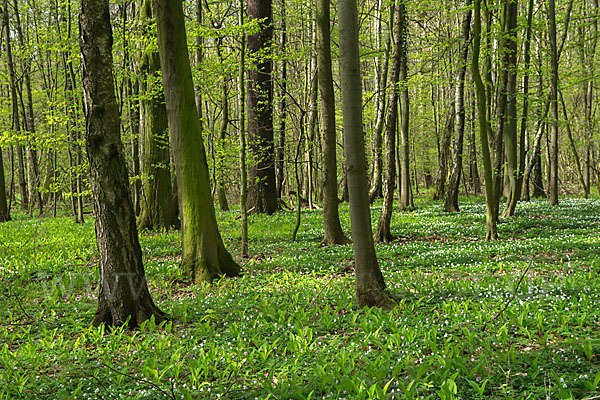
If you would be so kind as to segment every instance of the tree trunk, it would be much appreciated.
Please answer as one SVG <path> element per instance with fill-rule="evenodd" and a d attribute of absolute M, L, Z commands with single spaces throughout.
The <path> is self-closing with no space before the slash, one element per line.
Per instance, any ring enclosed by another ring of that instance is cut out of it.
<path fill-rule="evenodd" d="M 248 259 L 248 239 L 247 208 L 247 178 L 246 155 L 245 99 L 246 94 L 245 91 L 246 86 L 245 77 L 245 50 L 246 40 L 245 33 L 242 29 L 240 40 L 239 69 L 238 85 L 239 121 L 240 126 L 239 133 L 240 151 L 239 149 L 240 171 L 241 178 L 240 181 L 240 203 L 241 225 L 241 256 Z M 244 23 L 244 0 L 238 0 L 239 27 L 243 27 Z"/>
<path fill-rule="evenodd" d="M 550 205 L 554 206 L 558 205 L 558 193 L 559 189 L 558 184 L 558 123 L 559 116 L 558 109 L 558 81 L 559 77 L 558 64 L 557 35 L 556 31 L 555 0 L 548 0 L 548 19 L 551 66 L 551 93 L 550 98 L 552 114 L 551 137 L 550 160 L 549 158 L 550 168 L 550 182 L 549 186 L 550 198 Z"/>
<path fill-rule="evenodd" d="M 391 38 L 390 29 L 387 29 L 383 60 L 379 56 L 375 60 L 377 71 L 375 94 L 376 108 L 376 122 L 373 134 L 373 153 L 372 157 L 373 169 L 373 176 L 369 193 L 369 200 L 372 204 L 375 199 L 383 196 L 382 185 L 383 166 L 382 149 L 382 134 L 385 123 L 386 109 L 386 96 L 388 76 L 389 61 L 391 49 Z M 382 9 L 385 3 L 383 0 L 378 0 L 377 6 L 376 27 L 377 31 L 376 34 L 377 48 L 381 48 L 382 16 Z M 390 13 L 389 28 L 393 27 L 394 23 L 394 13 L 392 9 Z"/>
<path fill-rule="evenodd" d="M 385 145 L 386 153 L 385 162 L 386 166 L 385 175 L 383 183 L 383 203 L 381 212 L 374 238 L 375 242 L 392 242 L 394 239 L 390 228 L 393 209 L 393 202 L 396 174 L 396 133 L 398 113 L 398 105 L 400 72 L 402 60 L 402 35 L 404 31 L 402 24 L 404 20 L 402 15 L 405 11 L 400 4 L 394 8 L 392 5 L 392 12 L 396 14 L 392 30 L 394 37 L 394 47 L 390 77 L 390 89 L 388 103 L 385 133 Z"/>
<path fill-rule="evenodd" d="M 275 180 L 274 146 L 272 112 L 273 92 L 271 72 L 272 68 L 272 61 L 270 50 L 273 35 L 272 16 L 272 0 L 248 0 L 248 15 L 250 20 L 259 19 L 260 31 L 248 36 L 247 44 L 251 66 L 248 70 L 247 99 L 248 137 L 248 144 L 251 155 L 254 159 L 249 168 L 248 207 L 258 213 L 273 214 L 278 208 Z"/>
<path fill-rule="evenodd" d="M 4 170 L 4 164 L 2 150 L 0 147 L 0 222 L 10 221 L 10 215 L 7 203 L 6 188 Z"/>
<path fill-rule="evenodd" d="M 10 37 L 9 12 L 8 7 L 8 1 L 4 0 L 3 17 L 5 40 L 5 47 L 7 64 L 7 68 L 9 76 L 9 83 L 12 107 L 12 129 L 17 132 L 21 130 L 18 107 L 17 86 L 12 55 L 12 49 Z M 17 153 L 18 179 L 19 191 L 21 199 L 21 209 L 26 211 L 28 208 L 28 203 L 27 184 L 25 178 L 25 171 L 23 151 L 21 145 L 18 143 L 16 147 Z"/>
<path fill-rule="evenodd" d="M 194 89 L 188 52 L 183 9 L 181 0 L 154 0 L 153 4 L 157 25 L 160 60 L 169 124 L 169 130 L 177 174 L 178 196 L 182 218 L 182 267 L 194 283 L 209 282 L 223 274 L 234 276 L 239 274 L 240 268 L 225 247 L 218 229 L 211 192 L 207 160 L 201 133 L 201 126 L 195 103 Z"/>
<path fill-rule="evenodd" d="M 86 144 L 94 203 L 96 236 L 100 259 L 100 285 L 97 311 L 93 321 L 94 326 L 105 323 L 116 327 L 128 321 L 129 327 L 135 327 L 153 316 L 158 323 L 167 316 L 155 305 L 148 290 L 142 262 L 142 254 L 135 223 L 135 217 L 129 189 L 129 180 L 123 154 L 123 147 L 120 137 L 120 123 L 114 88 L 112 68 L 112 38 L 108 0 L 82 0 L 80 21 L 81 37 L 80 41 L 83 69 L 83 86 L 86 99 Z"/>
<path fill-rule="evenodd" d="M 481 0 L 474 0 L 474 17 L 472 59 L 472 74 L 476 89 L 478 101 L 478 116 L 480 137 L 485 176 L 486 208 L 486 240 L 492 240 L 497 238 L 497 219 L 494 213 L 495 192 L 492 166 L 489 143 L 488 139 L 491 128 L 487 119 L 487 98 L 486 89 L 482 80 L 480 71 L 479 62 L 481 34 L 481 15 L 480 4 Z"/>
<path fill-rule="evenodd" d="M 469 36 L 471 21 L 471 10 L 470 8 L 472 0 L 465 0 L 465 6 L 466 10 L 462 20 L 460 57 L 456 73 L 455 90 L 455 136 L 454 149 L 452 155 L 452 169 L 448 186 L 445 196 L 445 208 L 446 212 L 459 212 L 458 197 L 462 168 L 463 149 L 465 120 L 464 91 L 466 71 L 468 60 Z"/>
<path fill-rule="evenodd" d="M 509 195 L 507 196 L 506 207 L 502 214 L 504 218 L 514 215 L 515 210 L 518 199 L 519 190 L 517 189 L 518 179 L 518 165 L 517 130 L 518 126 L 517 121 L 517 11 L 517 0 L 507 0 L 505 7 L 506 22 L 505 33 L 507 37 L 505 46 L 506 58 L 506 67 L 508 70 L 506 114 L 506 122 L 503 128 L 503 133 L 507 163 L 507 173 L 509 184 Z"/>
<path fill-rule="evenodd" d="M 177 216 L 176 204 L 173 200 L 173 190 L 171 181 L 168 118 L 163 89 L 160 80 L 160 58 L 156 48 L 151 45 L 141 49 L 139 68 L 140 77 L 139 83 L 141 98 L 141 133 L 142 173 L 143 177 L 142 198 L 138 223 L 139 228 L 152 230 L 167 229 L 180 226 Z M 151 0 L 138 0 L 138 20 L 142 34 L 146 37 L 150 37 L 156 34 Z M 152 43 L 145 40 L 141 43 Z"/>
<path fill-rule="evenodd" d="M 435 189 L 433 197 L 433 200 L 440 200 L 444 197 L 446 189 L 446 182 L 448 170 L 448 158 L 450 150 L 450 145 L 452 134 L 454 128 L 455 112 L 455 106 L 454 102 L 451 102 L 448 111 L 444 130 L 440 147 L 438 163 L 438 173 L 436 178 Z"/>
<path fill-rule="evenodd" d="M 329 0 L 317 0 L 316 10 L 317 46 L 317 65 L 318 83 L 320 98 L 320 123 L 322 146 L 323 188 L 323 210 L 324 234 L 323 243 L 329 245 L 344 244 L 349 242 L 342 229 L 339 217 L 338 204 L 339 204 L 337 186 L 337 171 L 335 109 L 335 98 L 333 84 L 330 39 L 330 9 Z"/>
<path fill-rule="evenodd" d="M 342 109 L 344 130 L 348 185 L 350 200 L 350 213 L 355 259 L 356 281 L 356 297 L 359 307 L 370 306 L 391 307 L 393 303 L 388 295 L 383 277 L 377 261 L 372 234 L 367 182 L 365 164 L 365 154 L 362 118 L 362 100 L 359 58 L 357 0 L 338 0 L 340 51 L 340 73 L 342 88 Z"/>
<path fill-rule="evenodd" d="M 276 190 L 278 199 L 281 201 L 282 197 L 284 178 L 284 166 L 285 148 L 287 105 L 287 62 L 284 57 L 281 61 L 281 75 L 280 79 L 281 83 L 281 98 L 279 104 L 279 130 L 278 143 L 276 149 Z M 286 52 L 287 40 L 286 11 L 286 0 L 281 0 L 281 25 L 280 44 L 282 52 Z"/>
<path fill-rule="evenodd" d="M 400 157 L 401 168 L 399 172 L 401 178 L 399 206 L 401 211 L 413 206 L 410 178 L 410 159 L 409 122 L 410 112 L 408 86 L 408 58 L 407 51 L 408 21 L 405 0 L 401 0 L 398 4 L 400 11 L 397 17 L 400 19 L 400 27 L 401 31 L 398 44 L 401 52 L 400 56 L 399 73 L 400 97 L 400 137 L 401 141 L 399 159 Z"/>

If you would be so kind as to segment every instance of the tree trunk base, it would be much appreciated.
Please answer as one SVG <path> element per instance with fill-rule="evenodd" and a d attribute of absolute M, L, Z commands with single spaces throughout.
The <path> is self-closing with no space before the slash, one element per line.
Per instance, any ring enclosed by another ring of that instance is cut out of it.
<path fill-rule="evenodd" d="M 357 288 L 356 293 L 357 303 L 359 307 L 377 307 L 388 311 L 394 309 L 397 305 L 392 296 L 385 289 L 381 289 L 359 290 Z"/>

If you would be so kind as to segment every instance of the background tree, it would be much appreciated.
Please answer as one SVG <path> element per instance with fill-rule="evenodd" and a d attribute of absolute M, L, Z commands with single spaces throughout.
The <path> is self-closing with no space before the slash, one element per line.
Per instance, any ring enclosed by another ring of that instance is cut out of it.
<path fill-rule="evenodd" d="M 340 74 L 342 85 L 342 108 L 345 142 L 345 151 L 350 201 L 350 212 L 353 244 L 354 248 L 356 279 L 356 298 L 359 306 L 376 306 L 388 308 L 394 305 L 387 292 L 385 283 L 376 257 L 372 234 L 365 163 L 365 153 L 362 118 L 362 100 L 359 57 L 357 0 L 338 0 L 340 51 Z"/>
<path fill-rule="evenodd" d="M 317 54 L 318 84 L 320 96 L 321 144 L 322 148 L 323 182 L 323 215 L 325 236 L 323 240 L 324 244 L 342 244 L 349 243 L 340 225 L 338 208 L 337 173 L 335 111 L 335 97 L 333 85 L 330 40 L 330 11 L 329 0 L 317 0 L 316 14 L 317 40 Z"/>
<path fill-rule="evenodd" d="M 248 57 L 251 63 L 248 69 L 247 100 L 248 140 L 249 150 L 252 158 L 249 169 L 248 207 L 258 213 L 273 214 L 278 208 L 275 180 L 274 145 L 272 112 L 273 104 L 272 64 L 271 49 L 273 33 L 272 16 L 272 0 L 248 0 L 248 16 L 250 21 L 255 19 L 259 21 L 260 29 L 255 33 L 248 35 L 247 40 Z"/>
<path fill-rule="evenodd" d="M 153 0 L 153 5 L 157 23 L 159 54 L 169 122 L 169 129 L 177 175 L 178 194 L 182 223 L 182 267 L 194 283 L 209 282 L 223 274 L 234 276 L 239 273 L 240 268 L 226 249 L 219 233 L 211 194 L 207 162 L 200 121 L 197 111 L 187 41 L 182 1 Z"/>

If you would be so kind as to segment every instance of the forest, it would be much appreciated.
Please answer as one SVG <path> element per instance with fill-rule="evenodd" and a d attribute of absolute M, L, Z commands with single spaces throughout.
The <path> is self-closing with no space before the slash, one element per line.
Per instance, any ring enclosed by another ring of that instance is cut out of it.
<path fill-rule="evenodd" d="M 600 163 L 599 66 L 599 0 L 314 0 L 0 0 L 0 399 L 600 399 Z"/>

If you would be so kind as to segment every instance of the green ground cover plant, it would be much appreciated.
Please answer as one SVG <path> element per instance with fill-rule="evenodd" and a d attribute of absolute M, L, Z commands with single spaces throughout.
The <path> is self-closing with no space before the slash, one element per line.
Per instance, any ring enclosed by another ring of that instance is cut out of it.
<path fill-rule="evenodd" d="M 93 221 L 75 225 L 70 217 L 33 219 L 21 214 L 0 226 L 0 399 L 369 399 L 590 399 L 600 395 L 600 277 L 600 200 L 562 199 L 559 207 L 549 207 L 546 200 L 519 204 L 515 216 L 499 224 L 500 241 L 485 242 L 485 204 L 478 198 L 461 199 L 461 213 L 445 214 L 442 204 L 418 199 L 414 211 L 393 214 L 392 232 L 399 237 L 394 243 L 377 245 L 378 258 L 391 292 L 400 300 L 396 310 L 358 309 L 354 302 L 352 246 L 318 247 L 323 235 L 320 211 L 303 210 L 302 223 L 296 242 L 289 240 L 296 220 L 293 211 L 249 218 L 250 256 L 240 278 L 220 280 L 211 285 L 189 286 L 179 268 L 180 240 L 179 232 L 141 232 L 141 240 L 148 280 L 155 302 L 173 318 L 162 325 L 149 320 L 138 330 L 89 328 L 96 305 L 97 272 Z M 226 246 L 239 255 L 239 222 L 236 211 L 217 214 Z M 342 226 L 349 233 L 348 207 L 341 205 Z M 373 206 L 373 224 L 377 221 L 381 204 Z"/>

